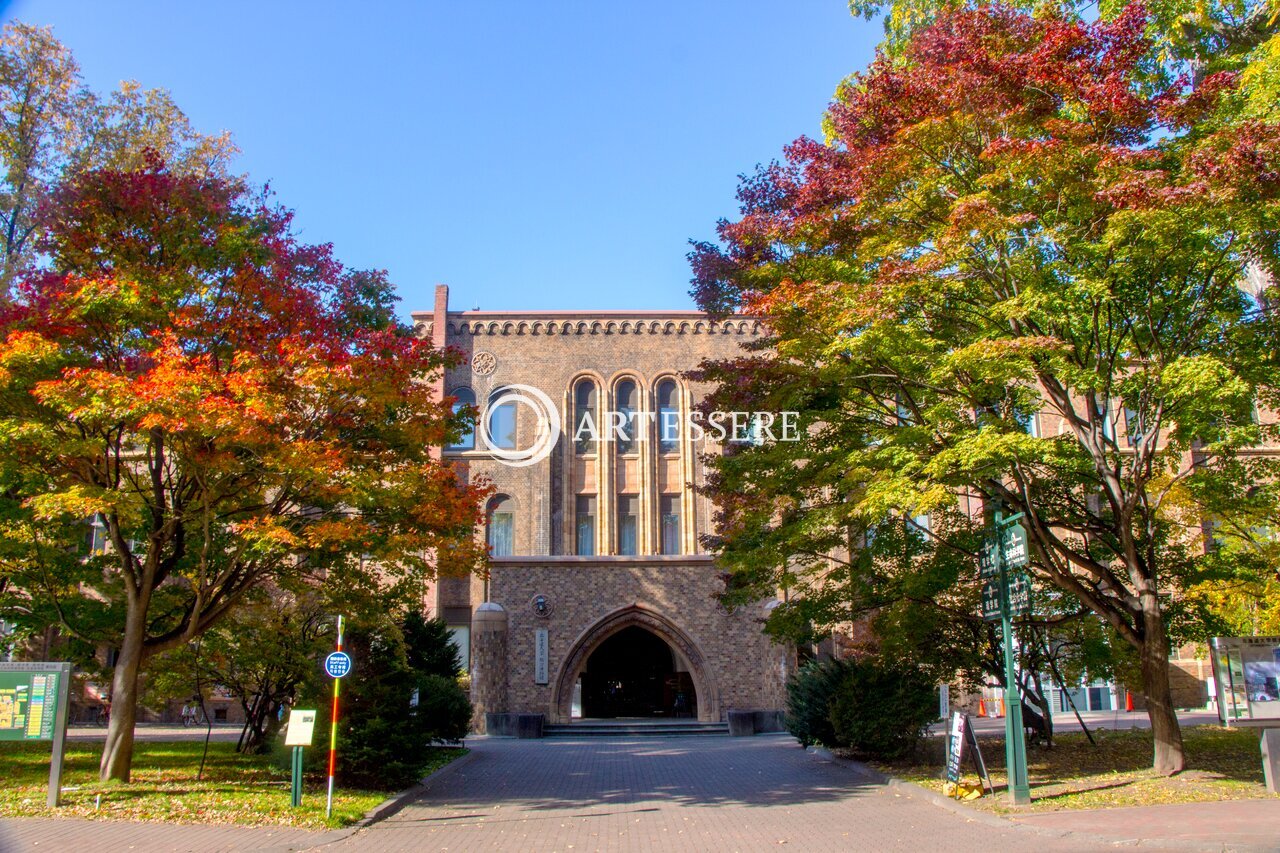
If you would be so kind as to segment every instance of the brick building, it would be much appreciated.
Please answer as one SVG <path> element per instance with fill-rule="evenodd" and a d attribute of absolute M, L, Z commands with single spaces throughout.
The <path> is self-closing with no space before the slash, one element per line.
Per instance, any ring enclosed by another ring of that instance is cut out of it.
<path fill-rule="evenodd" d="M 795 663 L 794 652 L 769 642 L 760 629 L 771 601 L 728 613 L 716 600 L 724 580 L 698 539 L 713 529 L 713 506 L 695 488 L 705 477 L 700 455 L 720 450 L 709 436 L 663 426 L 683 423 L 706 390 L 682 375 L 706 359 L 734 357 L 762 331 L 749 317 L 713 321 L 697 311 L 545 312 L 450 311 L 447 287 L 438 286 L 433 310 L 413 314 L 418 333 L 466 354 L 466 362 L 440 379 L 438 392 L 488 412 L 489 444 L 475 434 L 442 451 L 464 477 L 487 476 L 497 489 L 486 510 L 486 531 L 492 554 L 490 577 L 443 578 L 428 592 L 427 610 L 450 624 L 471 676 L 479 728 L 486 713 L 536 713 L 557 724 L 581 718 L 672 716 L 722 721 L 729 710 L 778 711 L 785 704 L 785 679 Z M 1200 648 L 1188 645 L 1173 652 L 1175 703 L 1185 707 L 1200 707 L 1209 699 L 1211 670 Z M 558 419 L 554 436 L 538 435 L 539 419 L 524 401 L 494 406 L 515 385 L 544 394 Z M 585 411 L 601 433 L 608 433 L 608 413 L 634 413 L 635 432 L 617 441 L 582 440 L 579 428 Z M 1080 708 L 1111 709 L 1124 688 L 1104 681 L 1088 681 L 1072 691 Z M 554 437 L 549 454 L 532 464 L 507 464 L 492 448 L 527 448 Z M 820 655 L 843 655 L 842 644 L 865 640 L 865 625 L 848 625 L 816 649 Z M 1030 418 L 1025 428 L 1035 436 L 1054 436 L 1065 430 L 1060 418 L 1046 410 Z M 1110 414 L 1122 448 L 1129 442 L 1127 412 Z M 980 505 L 960 497 L 967 511 L 980 514 Z"/>
<path fill-rule="evenodd" d="M 413 314 L 418 333 L 466 354 L 466 364 L 445 374 L 438 391 L 481 409 L 490 435 L 471 435 L 443 451 L 465 477 L 486 476 L 497 490 L 486 509 L 486 532 L 493 556 L 489 577 L 442 578 L 429 593 L 427 608 L 450 624 L 466 658 L 480 727 L 486 713 L 541 713 L 552 724 L 584 717 L 685 717 L 718 722 L 731 710 L 773 711 L 782 707 L 789 655 L 760 631 L 769 601 L 727 612 L 716 599 L 724 584 L 712 558 L 701 551 L 698 538 L 712 529 L 713 507 L 694 489 L 704 475 L 699 455 L 718 450 L 709 433 L 698 437 L 685 420 L 705 390 L 681 375 L 707 358 L 733 357 L 762 331 L 751 319 L 710 320 L 698 312 L 542 312 L 450 311 L 447 287 L 438 286 L 433 311 Z M 548 454 L 530 464 L 511 464 L 499 451 L 530 448 L 554 439 Z M 534 411 L 540 391 L 560 422 L 554 429 Z M 513 387 L 527 399 L 497 405 Z M 610 433 L 611 416 L 628 425 Z"/>

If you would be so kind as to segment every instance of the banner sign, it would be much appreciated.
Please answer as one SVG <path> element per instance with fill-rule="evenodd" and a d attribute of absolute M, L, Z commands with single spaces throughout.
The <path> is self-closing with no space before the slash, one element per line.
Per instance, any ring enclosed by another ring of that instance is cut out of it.
<path fill-rule="evenodd" d="M 966 713 L 961 711 L 955 711 L 952 716 L 948 733 L 946 775 L 948 781 L 955 783 L 960 781 L 964 755 L 967 745 L 975 767 L 985 787 L 994 794 L 994 789 L 984 762 L 977 739 Z"/>

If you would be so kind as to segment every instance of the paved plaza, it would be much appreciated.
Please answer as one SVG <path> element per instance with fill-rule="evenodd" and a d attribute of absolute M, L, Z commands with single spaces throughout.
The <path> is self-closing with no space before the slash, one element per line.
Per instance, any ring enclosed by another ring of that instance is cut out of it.
<path fill-rule="evenodd" d="M 815 853 L 856 850 L 969 851 L 1015 850 L 1066 851 L 1113 849 L 1107 838 L 1146 849 L 1280 851 L 1280 803 L 1271 800 L 1126 810 L 1128 814 L 1076 812 L 1029 817 L 1022 826 L 956 806 L 946 807 L 912 786 L 881 786 L 846 763 L 828 761 L 799 747 L 789 735 L 748 738 L 704 737 L 524 740 L 477 738 L 469 742 L 472 753 L 437 776 L 397 813 L 364 829 L 317 833 L 292 830 L 115 823 L 74 820 L 0 820 L 0 851 L 116 850 L 149 853 L 176 851 L 319 851 L 323 853 L 414 851 L 753 851 L 788 849 Z"/>
<path fill-rule="evenodd" d="M 902 796 L 869 781 L 847 767 L 823 761 L 801 749 L 789 735 L 750 738 L 698 737 L 626 740 L 478 740 L 472 759 L 399 813 L 328 848 L 337 851 L 754 851 L 788 849 L 800 851 L 899 850 L 991 851 L 1034 842 L 1042 850 L 1078 850 L 1081 846 L 1008 827 L 967 820 L 926 800 Z"/>

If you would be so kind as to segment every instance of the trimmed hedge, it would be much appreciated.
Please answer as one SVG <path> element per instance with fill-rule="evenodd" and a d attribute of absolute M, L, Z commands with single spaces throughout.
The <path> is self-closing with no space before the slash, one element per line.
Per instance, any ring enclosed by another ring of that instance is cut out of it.
<path fill-rule="evenodd" d="M 915 667 L 874 658 L 858 660 L 829 660 L 807 663 L 788 682 L 786 728 L 805 746 L 816 744 L 847 749 L 868 758 L 895 758 L 911 752 L 937 714 L 935 684 Z"/>
<path fill-rule="evenodd" d="M 933 682 L 913 667 L 869 659 L 852 664 L 839 684 L 830 711 L 836 744 L 866 758 L 895 759 L 911 753 L 922 738 L 926 729 L 938 717 L 938 703 Z"/>
<path fill-rule="evenodd" d="M 830 715 L 831 706 L 840 683 L 848 670 L 848 662 L 832 659 L 820 661 L 810 661 L 800 668 L 787 683 L 786 729 L 806 747 L 814 744 L 835 745 L 835 734 Z"/>

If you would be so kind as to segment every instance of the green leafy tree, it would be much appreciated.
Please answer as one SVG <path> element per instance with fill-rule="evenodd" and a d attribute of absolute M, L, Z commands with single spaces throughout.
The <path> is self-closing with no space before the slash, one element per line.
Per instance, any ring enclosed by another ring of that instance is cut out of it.
<path fill-rule="evenodd" d="M 282 722 L 282 711 L 319 679 L 319 660 L 332 645 L 334 625 L 318 594 L 294 595 L 278 589 L 255 589 L 246 594 L 246 601 L 188 647 L 174 649 L 156 656 L 147 664 L 147 697 L 158 702 L 194 695 L 198 684 L 203 691 L 217 687 L 228 691 L 239 703 L 246 719 L 236 749 L 247 754 L 265 753 Z"/>
<path fill-rule="evenodd" d="M 1280 483 L 1271 478 L 1259 482 L 1241 482 L 1211 495 L 1209 522 L 1212 552 L 1205 558 L 1214 571 L 1188 592 L 1189 605 L 1197 610 L 1206 629 L 1194 639 L 1202 641 L 1215 636 L 1280 635 Z"/>
<path fill-rule="evenodd" d="M 160 155 L 174 171 L 213 175 L 223 174 L 236 149 L 227 133 L 209 136 L 197 132 L 164 89 L 143 90 L 136 82 L 126 81 L 105 100 L 86 87 L 72 53 L 54 38 L 51 29 L 16 22 L 6 25 L 0 35 L 0 304 L 18 275 L 35 257 L 40 225 L 38 209 L 55 185 L 88 168 L 134 169 L 143 166 L 147 151 Z"/>
<path fill-rule="evenodd" d="M 772 611 L 765 629 L 774 636 L 802 646 L 862 621 L 872 628 L 872 636 L 862 642 L 859 651 L 888 661 L 905 661 L 936 684 L 948 683 L 968 690 L 1004 686 L 1004 658 L 998 625 L 980 616 L 980 589 L 973 558 L 983 535 L 980 524 L 951 508 L 930 515 L 926 529 L 915 519 L 893 518 L 866 528 L 859 545 L 851 549 L 836 548 L 814 560 L 789 560 L 787 573 L 776 579 L 767 571 L 764 583 L 780 580 L 786 585 L 787 600 Z M 1026 710 L 1023 715 L 1047 743 L 1053 739 L 1049 688 L 1056 680 L 1071 686 L 1083 677 L 1109 677 L 1115 670 L 1112 646 L 1105 641 L 1109 630 L 1076 600 L 1057 591 L 1033 594 L 1033 613 L 1015 620 L 1020 660 L 1020 688 Z M 790 531 L 800 537 L 796 547 L 807 547 L 810 518 Z M 734 603 L 745 602 L 757 591 L 747 587 L 732 596 Z M 781 523 L 771 532 L 781 534 L 787 525 Z"/>
<path fill-rule="evenodd" d="M 732 573 L 730 595 L 790 586 L 804 569 L 819 579 L 833 552 L 852 552 L 869 526 L 952 510 L 984 522 L 995 504 L 1024 514 L 1035 576 L 1095 613 L 1138 655 L 1155 741 L 1153 764 L 1162 773 L 1181 770 L 1185 761 L 1169 683 L 1169 642 L 1185 630 L 1179 596 L 1205 572 L 1201 508 L 1269 475 L 1270 461 L 1238 453 L 1263 437 L 1250 415 L 1261 388 L 1276 386 L 1275 319 L 1238 287 L 1250 264 L 1275 274 L 1280 220 L 1280 136 L 1274 126 L 1239 119 L 1239 73 L 1218 73 L 1191 90 L 1179 82 L 1151 83 L 1149 18 L 1136 6 L 1111 21 L 1089 24 L 1048 11 L 1033 17 L 999 7 L 949 13 L 842 86 L 827 115 L 828 142 L 798 139 L 785 159 L 743 181 L 741 219 L 720 225 L 723 246 L 698 243 L 692 256 L 696 299 L 708 311 L 744 310 L 764 316 L 772 332 L 768 351 L 710 366 L 701 375 L 719 386 L 708 406 L 739 411 L 801 411 L 808 421 L 797 442 L 767 441 L 717 460 L 711 485 L 721 507 L 719 550 Z M 941 528 L 927 533 L 945 547 L 972 554 L 972 547 Z"/>

